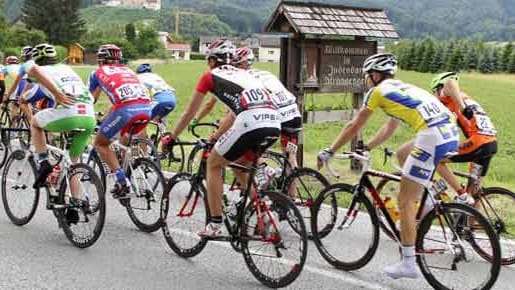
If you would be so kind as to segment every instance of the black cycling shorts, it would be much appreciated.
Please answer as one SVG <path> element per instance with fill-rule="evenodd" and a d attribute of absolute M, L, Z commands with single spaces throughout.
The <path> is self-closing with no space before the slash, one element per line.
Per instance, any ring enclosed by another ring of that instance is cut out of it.
<path fill-rule="evenodd" d="M 243 134 L 234 142 L 230 144 L 230 148 L 222 155 L 226 160 L 233 161 L 237 160 L 249 151 L 255 151 L 261 147 L 261 149 L 265 149 L 273 145 L 274 142 L 264 145 L 259 146 L 265 141 L 267 137 L 279 137 L 281 131 L 277 128 L 269 127 L 264 127 L 253 130 Z"/>
<path fill-rule="evenodd" d="M 496 154 L 498 149 L 497 146 L 497 140 L 492 142 L 486 143 L 477 148 L 475 151 L 465 154 L 455 155 L 449 159 L 453 162 L 459 163 L 466 162 L 472 162 L 481 165 L 482 169 L 481 176 L 486 176 L 492 157 Z"/>

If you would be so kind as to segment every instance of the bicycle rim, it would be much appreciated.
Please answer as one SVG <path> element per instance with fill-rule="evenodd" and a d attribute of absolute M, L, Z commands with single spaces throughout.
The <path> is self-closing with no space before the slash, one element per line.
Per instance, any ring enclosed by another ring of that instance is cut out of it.
<path fill-rule="evenodd" d="M 426 215 L 421 222 L 418 229 L 416 246 L 417 252 L 417 261 L 424 276 L 430 285 L 437 289 L 491 289 L 498 277 L 501 264 L 501 254 L 499 242 L 493 228 L 488 222 L 476 209 L 460 204 L 448 203 L 441 204 L 437 214 L 435 210 Z M 488 242 L 489 253 L 493 260 L 487 261 L 478 255 L 471 244 L 479 242 L 484 245 L 484 251 Z M 471 222 L 476 223 L 476 230 L 471 229 Z M 479 228 L 483 229 L 480 234 Z"/>
<path fill-rule="evenodd" d="M 181 173 L 174 176 L 169 183 L 161 201 L 161 207 L 162 231 L 165 239 L 168 245 L 177 255 L 187 258 L 198 255 L 203 249 L 207 243 L 207 240 L 201 238 L 196 234 L 204 228 L 207 223 L 209 215 L 209 210 L 205 201 L 205 190 L 202 184 L 192 186 L 192 175 L 185 173 Z"/>
<path fill-rule="evenodd" d="M 335 184 L 322 191 L 313 206 L 312 227 L 313 239 L 317 248 L 324 259 L 336 268 L 348 271 L 359 269 L 367 264 L 373 257 L 377 249 L 379 240 L 379 228 L 375 209 L 371 202 L 362 194 L 354 195 L 354 187 L 347 184 Z M 335 196 L 338 210 L 335 213 L 330 205 Z M 324 231 L 320 230 L 324 227 Z"/>
<path fill-rule="evenodd" d="M 304 266 L 307 254 L 307 235 L 302 216 L 292 201 L 286 196 L 277 192 L 261 192 L 260 208 L 257 209 L 255 203 L 251 202 L 245 211 L 245 218 L 241 230 L 241 248 L 244 259 L 251 273 L 263 284 L 272 288 L 284 287 L 292 283 L 300 274 Z"/>
<path fill-rule="evenodd" d="M 81 163 L 72 165 L 68 172 L 68 180 L 63 179 L 59 188 L 58 203 L 67 205 L 64 210 L 58 210 L 58 218 L 61 226 L 67 238 L 75 247 L 82 248 L 86 248 L 91 246 L 97 241 L 100 236 L 104 226 L 106 210 L 104 191 L 100 179 L 93 169 L 87 165 Z M 77 222 L 72 223 L 67 217 L 70 211 L 76 211 L 79 218 Z M 66 198 L 73 196 L 70 187 L 73 187 L 77 198 L 80 202 L 70 203 Z"/>

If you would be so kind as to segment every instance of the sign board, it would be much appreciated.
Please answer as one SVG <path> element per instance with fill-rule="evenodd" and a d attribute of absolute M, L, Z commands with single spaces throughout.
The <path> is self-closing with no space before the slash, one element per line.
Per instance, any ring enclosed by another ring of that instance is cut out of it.
<path fill-rule="evenodd" d="M 303 85 L 307 88 L 312 88 L 320 92 L 362 93 L 366 91 L 364 83 L 364 79 L 362 71 L 362 66 L 365 59 L 376 52 L 376 43 L 369 41 L 346 40 L 334 41 L 322 41 L 315 43 L 309 43 L 308 41 L 304 47 L 305 72 L 303 74 Z"/>

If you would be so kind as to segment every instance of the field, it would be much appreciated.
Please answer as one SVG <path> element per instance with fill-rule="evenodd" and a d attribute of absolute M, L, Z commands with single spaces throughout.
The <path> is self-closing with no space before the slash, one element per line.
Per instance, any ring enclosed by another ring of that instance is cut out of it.
<path fill-rule="evenodd" d="M 515 75 L 486 75 L 474 73 L 462 74 L 461 86 L 468 94 L 479 100 L 491 117 L 499 133 L 499 152 L 493 161 L 489 175 L 486 183 L 491 186 L 504 186 L 515 190 L 515 171 L 512 166 L 515 158 L 515 131 L 509 117 L 515 114 Z M 191 62 L 175 62 L 171 61 L 167 64 L 155 66 L 154 71 L 161 75 L 176 89 L 178 98 L 178 106 L 169 119 L 170 126 L 174 124 L 186 106 L 199 76 L 207 67 L 203 61 Z M 341 130 L 343 124 L 336 122 L 323 124 L 307 124 L 304 131 L 305 155 L 305 161 L 308 166 L 314 166 L 316 154 L 319 150 L 328 146 Z M 398 74 L 398 78 L 422 87 L 427 88 L 432 75 L 402 71 Z M 315 104 L 327 105 L 336 102 L 350 104 L 352 98 L 338 95 L 317 95 L 308 97 L 308 101 L 313 100 Z M 409 128 L 403 127 L 384 145 L 394 149 L 414 136 Z M 369 139 L 380 127 L 387 118 L 383 113 L 377 112 L 370 121 L 364 131 L 365 140 Z M 383 158 L 381 150 L 377 150 L 377 152 L 373 152 L 374 166 L 379 169 L 394 170 L 391 166 L 382 167 Z M 274 64 L 263 64 L 257 63 L 256 67 L 278 73 L 278 66 Z M 86 79 L 93 67 L 76 67 L 77 71 Z M 209 119 L 215 120 L 221 116 L 223 108 L 218 104 L 216 111 Z M 338 164 L 334 163 L 334 167 L 343 172 L 349 166 L 346 164 Z M 103 107 L 107 106 L 107 99 L 103 96 L 98 106 Z M 458 167 L 463 170 L 467 168 L 463 165 Z"/>

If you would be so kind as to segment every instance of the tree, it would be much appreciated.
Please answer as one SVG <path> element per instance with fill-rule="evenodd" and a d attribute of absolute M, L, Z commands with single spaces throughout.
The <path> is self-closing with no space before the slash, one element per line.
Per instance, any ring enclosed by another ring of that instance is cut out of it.
<path fill-rule="evenodd" d="M 158 50 L 164 46 L 159 40 L 157 31 L 152 27 L 144 25 L 140 28 L 138 36 L 135 45 L 138 52 L 141 56 L 145 56 L 150 54 Z"/>
<path fill-rule="evenodd" d="M 125 36 L 128 41 L 132 43 L 134 43 L 136 39 L 136 29 L 133 23 L 127 23 L 125 27 Z"/>
<path fill-rule="evenodd" d="M 442 71 L 444 67 L 445 48 L 446 47 L 442 45 L 438 45 L 435 49 L 435 52 L 432 57 L 429 67 L 429 72 L 435 73 L 436 72 Z"/>
<path fill-rule="evenodd" d="M 9 29 L 6 33 L 7 43 L 12 47 L 20 47 L 28 45 L 34 46 L 35 45 L 46 41 L 47 37 L 43 31 L 35 29 L 29 30 L 22 25 L 15 25 Z"/>
<path fill-rule="evenodd" d="M 478 66 L 479 71 L 483 73 L 491 73 L 494 71 L 493 60 L 493 53 L 492 49 L 485 49 L 479 59 Z"/>
<path fill-rule="evenodd" d="M 508 70 L 508 66 L 510 61 L 510 57 L 512 53 L 513 49 L 513 45 L 512 42 L 510 42 L 504 46 L 501 53 L 500 59 L 498 62 L 498 70 L 502 72 L 506 72 Z"/>
<path fill-rule="evenodd" d="M 511 54 L 509 60 L 508 66 L 507 67 L 507 71 L 510 73 L 515 73 L 515 49 Z"/>
<path fill-rule="evenodd" d="M 445 67 L 447 71 L 459 71 L 462 67 L 463 62 L 464 58 L 462 50 L 460 46 L 455 46 L 449 58 L 447 58 L 447 63 L 446 61 Z"/>
<path fill-rule="evenodd" d="M 429 72 L 430 68 L 430 64 L 435 53 L 435 43 L 433 39 L 432 38 L 428 38 L 423 41 L 425 47 L 423 56 L 422 57 L 418 67 L 418 71 L 423 72 Z"/>
<path fill-rule="evenodd" d="M 402 64 L 403 69 L 408 70 L 414 70 L 415 68 L 415 63 L 414 61 L 416 53 L 416 44 L 414 41 L 410 41 L 407 46 L 406 49 L 405 53 L 403 55 L 403 66 Z"/>
<path fill-rule="evenodd" d="M 22 19 L 29 29 L 40 29 L 44 31 L 48 37 L 49 42 L 55 44 L 62 44 L 64 45 L 78 41 L 85 31 L 85 21 L 79 16 L 79 9 L 81 4 L 81 0 L 26 0 L 22 8 Z"/>
<path fill-rule="evenodd" d="M 475 70 L 477 69 L 478 61 L 478 55 L 477 48 L 473 46 L 470 46 L 467 52 L 464 57 L 463 64 L 463 68 L 466 70 Z"/>

